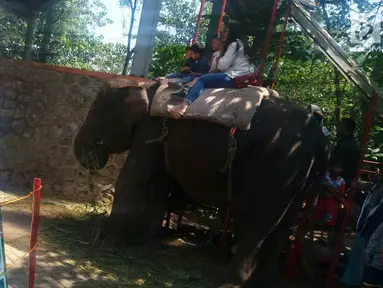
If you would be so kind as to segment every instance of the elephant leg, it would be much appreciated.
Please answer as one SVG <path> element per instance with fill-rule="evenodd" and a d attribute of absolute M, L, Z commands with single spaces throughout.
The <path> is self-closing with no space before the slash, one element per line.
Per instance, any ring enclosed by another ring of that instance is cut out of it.
<path fill-rule="evenodd" d="M 280 287 L 279 283 L 280 275 L 280 254 L 285 244 L 287 244 L 288 240 L 289 229 L 294 222 L 295 218 L 301 207 L 301 201 L 295 201 L 286 212 L 284 216 L 279 223 L 262 244 L 258 256 L 257 265 L 254 272 L 249 280 L 244 287 L 262 287 L 266 288 L 271 287 Z"/>
<path fill-rule="evenodd" d="M 218 287 L 223 288 L 245 287 L 245 285 L 250 279 L 255 271 L 260 271 L 265 268 L 261 266 L 277 265 L 276 260 L 279 248 L 271 247 L 273 242 L 278 243 L 281 245 L 282 241 L 287 241 L 287 237 L 280 234 L 285 234 L 287 224 L 284 222 L 290 212 L 291 205 L 294 204 L 293 195 L 284 186 L 283 181 L 274 176 L 279 173 L 279 167 L 275 167 L 273 162 L 262 162 L 247 155 L 246 159 L 238 159 L 238 165 L 235 166 L 233 177 L 233 194 L 232 205 L 236 237 L 236 252 L 230 264 L 225 278 L 220 281 Z M 264 253 L 275 253 L 269 258 L 270 265 L 264 259 Z M 256 274 L 252 277 L 256 278 Z"/>
<path fill-rule="evenodd" d="M 170 178 L 166 172 L 167 171 L 156 171 L 149 181 L 145 187 L 145 201 L 144 210 L 142 215 L 140 219 L 137 223 L 139 225 L 138 229 L 140 234 L 146 239 L 151 240 L 155 237 L 159 235 L 162 230 L 162 225 L 164 217 L 168 202 L 168 197 L 171 186 Z"/>
<path fill-rule="evenodd" d="M 149 224 L 156 219 L 157 223 L 163 219 L 164 209 L 166 198 L 169 191 L 169 183 L 161 152 L 156 146 L 143 145 L 135 149 L 130 150 L 128 157 L 121 171 L 116 183 L 115 195 L 111 213 L 106 226 L 107 234 L 113 238 L 120 236 L 124 238 L 134 236 L 153 235 L 153 231 L 149 232 L 154 227 Z M 149 231 L 143 233 L 144 228 Z"/>
<path fill-rule="evenodd" d="M 130 153 L 120 173 L 116 182 L 114 198 L 111 213 L 105 227 L 108 236 L 112 238 L 125 238 L 127 235 L 129 226 L 139 217 L 143 211 L 144 200 L 142 196 L 143 186 L 135 170 L 135 155 Z"/>

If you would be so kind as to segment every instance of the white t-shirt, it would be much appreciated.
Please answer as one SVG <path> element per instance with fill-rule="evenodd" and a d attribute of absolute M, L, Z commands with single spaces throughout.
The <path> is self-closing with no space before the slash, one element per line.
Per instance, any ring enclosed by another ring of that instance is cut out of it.
<path fill-rule="evenodd" d="M 229 44 L 228 48 L 225 54 L 220 59 L 217 65 L 218 69 L 233 79 L 237 77 L 253 73 L 255 72 L 255 68 L 249 61 L 247 57 L 244 52 L 244 47 L 240 40 Z"/>
<path fill-rule="evenodd" d="M 211 60 L 210 67 L 211 67 L 209 71 L 209 72 L 213 72 L 212 71 L 217 69 L 219 57 L 220 57 L 220 52 L 219 50 L 217 51 L 212 55 Z"/>

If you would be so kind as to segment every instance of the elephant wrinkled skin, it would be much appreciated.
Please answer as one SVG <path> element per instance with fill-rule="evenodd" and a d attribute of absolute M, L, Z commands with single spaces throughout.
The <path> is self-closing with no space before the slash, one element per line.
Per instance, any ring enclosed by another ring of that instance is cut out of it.
<path fill-rule="evenodd" d="M 163 129 L 163 119 L 148 116 L 150 103 L 159 84 L 155 83 L 148 88 L 128 87 L 120 89 L 107 89 L 99 94 L 93 105 L 84 125 L 81 129 L 74 148 L 79 161 L 88 168 L 99 168 L 103 166 L 108 155 L 126 149 L 130 149 L 127 161 L 119 176 L 111 217 L 111 225 L 122 225 L 114 223 L 127 223 L 123 219 L 144 217 L 151 225 L 144 226 L 155 230 L 160 226 L 167 198 L 175 183 L 188 195 L 196 201 L 225 208 L 231 203 L 236 231 L 237 250 L 231 262 L 228 272 L 216 287 L 252 287 L 256 285 L 266 287 L 275 268 L 281 248 L 287 236 L 289 226 L 296 215 L 308 186 L 315 182 L 318 176 L 322 176 L 326 167 L 326 141 L 318 122 L 307 114 L 306 110 L 282 98 L 264 99 L 254 117 L 250 131 L 236 131 L 237 146 L 235 158 L 232 164 L 232 200 L 228 198 L 227 176 L 220 171 L 228 159 L 229 129 L 225 127 L 205 121 L 168 119 L 168 136 L 161 142 L 146 145 L 146 141 L 160 137 Z M 89 156 L 90 143 L 97 143 L 97 153 L 92 153 L 93 161 L 85 161 Z M 123 232 L 121 227 L 115 231 Z"/>

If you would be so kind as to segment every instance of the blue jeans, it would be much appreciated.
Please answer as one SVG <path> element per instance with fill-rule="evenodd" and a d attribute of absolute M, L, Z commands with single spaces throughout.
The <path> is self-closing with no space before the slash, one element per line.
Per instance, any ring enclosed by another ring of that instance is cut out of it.
<path fill-rule="evenodd" d="M 196 82 L 191 88 L 189 92 L 186 97 L 186 100 L 193 102 L 201 95 L 204 89 L 209 88 L 234 88 L 236 87 L 234 79 L 223 73 L 219 73 L 215 74 L 206 74 L 198 78 Z"/>
<path fill-rule="evenodd" d="M 194 80 L 197 76 L 194 75 L 189 73 L 172 73 L 166 76 L 168 77 L 165 77 L 169 79 L 173 79 L 177 78 L 181 80 L 180 81 L 184 84 L 190 83 L 190 82 Z"/>

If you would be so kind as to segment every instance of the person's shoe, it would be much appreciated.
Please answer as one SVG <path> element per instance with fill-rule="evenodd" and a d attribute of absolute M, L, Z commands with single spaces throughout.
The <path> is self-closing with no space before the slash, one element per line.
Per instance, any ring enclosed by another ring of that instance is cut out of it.
<path fill-rule="evenodd" d="M 168 113 L 175 119 L 179 119 L 183 117 L 186 112 L 187 109 L 189 105 L 187 102 L 184 102 L 184 103 L 177 105 L 168 105 L 167 108 Z"/>
<path fill-rule="evenodd" d="M 182 82 L 178 81 L 169 81 L 168 83 L 168 87 L 172 89 L 182 89 L 182 88 L 184 84 Z"/>
<path fill-rule="evenodd" d="M 175 97 L 185 98 L 190 90 L 190 87 L 188 86 L 183 86 L 181 91 L 176 92 L 172 93 L 171 92 L 171 96 L 177 96 Z"/>

